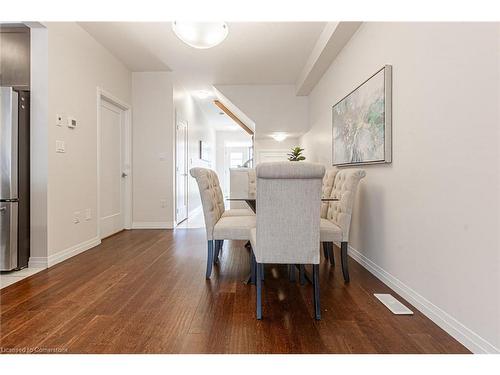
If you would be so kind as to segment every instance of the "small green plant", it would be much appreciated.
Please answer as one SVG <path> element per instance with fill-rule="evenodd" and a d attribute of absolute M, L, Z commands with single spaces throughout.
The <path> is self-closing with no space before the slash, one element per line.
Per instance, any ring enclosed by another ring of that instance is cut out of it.
<path fill-rule="evenodd" d="M 291 152 L 286 155 L 290 156 L 288 158 L 289 161 L 302 161 L 306 159 L 305 156 L 304 157 L 301 153 L 305 150 L 297 146 L 291 149 L 292 152 Z"/>

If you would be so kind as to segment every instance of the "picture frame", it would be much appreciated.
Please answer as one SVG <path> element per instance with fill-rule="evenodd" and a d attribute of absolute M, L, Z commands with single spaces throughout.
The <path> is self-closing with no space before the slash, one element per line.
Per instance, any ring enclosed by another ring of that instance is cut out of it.
<path fill-rule="evenodd" d="M 210 147 L 207 143 L 200 140 L 199 143 L 199 159 L 207 162 L 211 162 L 211 159 L 210 154 L 211 156 L 211 151 Z"/>
<path fill-rule="evenodd" d="M 392 163 L 392 65 L 385 65 L 332 106 L 332 166 L 349 166 L 388 163 Z"/>

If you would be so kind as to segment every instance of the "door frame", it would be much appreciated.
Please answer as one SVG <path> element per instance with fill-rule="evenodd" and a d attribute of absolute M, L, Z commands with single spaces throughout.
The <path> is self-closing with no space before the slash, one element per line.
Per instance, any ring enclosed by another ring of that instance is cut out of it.
<path fill-rule="evenodd" d="M 132 163 L 132 126 L 131 121 L 132 111 L 132 107 L 128 104 L 101 88 L 97 86 L 97 210 L 96 214 L 97 228 L 97 236 L 101 240 L 101 202 L 100 189 L 101 185 L 100 181 L 101 157 L 100 143 L 101 135 L 101 106 L 103 101 L 110 103 L 123 110 L 124 132 L 124 150 L 123 150 L 124 163 L 128 172 L 128 176 L 125 180 L 124 187 L 124 229 L 131 229 L 132 225 L 132 180 L 133 176 Z"/>
<path fill-rule="evenodd" d="M 178 140 L 177 133 L 178 129 L 177 128 L 179 122 L 184 123 L 186 127 L 185 144 L 185 166 L 189 175 L 189 133 L 189 125 L 188 121 L 183 120 L 179 118 L 177 111 L 175 111 L 175 144 L 174 161 L 175 159 L 174 168 L 174 192 L 175 190 L 174 199 L 174 219 L 175 225 L 180 224 L 177 220 L 177 157 L 177 153 L 178 147 L 177 138 Z M 189 181 L 189 176 L 190 175 L 186 176 L 186 181 L 184 189 L 186 191 L 184 192 L 186 199 L 186 217 L 183 221 L 189 218 L 189 187 L 188 189 Z"/>

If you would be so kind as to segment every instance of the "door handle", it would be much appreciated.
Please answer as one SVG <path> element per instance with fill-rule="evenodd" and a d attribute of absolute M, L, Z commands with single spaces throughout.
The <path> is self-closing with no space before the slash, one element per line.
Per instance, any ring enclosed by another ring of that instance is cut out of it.
<path fill-rule="evenodd" d="M 4 212 L 8 209 L 6 207 L 0 207 L 0 212 Z"/>
<path fill-rule="evenodd" d="M 128 176 L 128 174 L 124 172 L 123 171 L 121 177 L 124 178 Z"/>

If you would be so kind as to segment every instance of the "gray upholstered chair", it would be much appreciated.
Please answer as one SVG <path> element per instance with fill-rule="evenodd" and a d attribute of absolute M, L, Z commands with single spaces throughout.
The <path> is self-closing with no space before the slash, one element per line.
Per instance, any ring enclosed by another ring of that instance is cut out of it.
<path fill-rule="evenodd" d="M 251 243 L 255 260 L 257 292 L 257 320 L 262 318 L 261 288 L 262 282 L 263 265 L 268 263 L 279 264 L 299 265 L 309 264 L 313 265 L 313 275 L 315 318 L 320 320 L 319 282 L 318 277 L 320 257 L 320 216 L 322 179 L 326 170 L 322 165 L 300 162 L 273 162 L 260 164 L 256 167 L 257 183 L 258 187 L 256 195 L 258 211 L 256 228 L 251 230 Z"/>
<path fill-rule="evenodd" d="M 322 198 L 330 198 L 331 193 L 336 175 L 339 170 L 337 167 L 327 168 L 323 178 L 322 185 Z M 323 243 L 324 256 L 327 260 L 330 258 L 331 265 L 334 265 L 333 251 L 328 248 L 328 243 Z M 326 219 L 329 205 L 329 202 L 321 202 L 321 219 Z M 329 258 L 329 251 L 331 253 Z"/>
<path fill-rule="evenodd" d="M 350 227 L 353 208 L 356 196 L 356 192 L 360 181 L 366 174 L 364 170 L 355 169 L 343 169 L 336 172 L 334 183 L 331 192 L 330 197 L 339 199 L 339 201 L 328 202 L 328 206 L 326 218 L 321 217 L 320 226 L 320 238 L 324 248 L 332 265 L 334 264 L 333 247 L 333 242 L 340 242 L 341 248 L 341 256 L 342 270 L 345 282 L 349 282 L 348 261 L 347 255 Z"/>
<path fill-rule="evenodd" d="M 223 244 L 223 240 L 250 240 L 250 229 L 255 227 L 256 223 L 255 215 L 224 215 L 225 211 L 224 201 L 217 174 L 212 170 L 204 168 L 191 168 L 190 175 L 196 179 L 200 193 L 203 208 L 208 246 L 208 253 L 206 275 L 206 279 L 210 278 L 212 267 L 212 263 L 217 263 L 220 251 Z"/>

